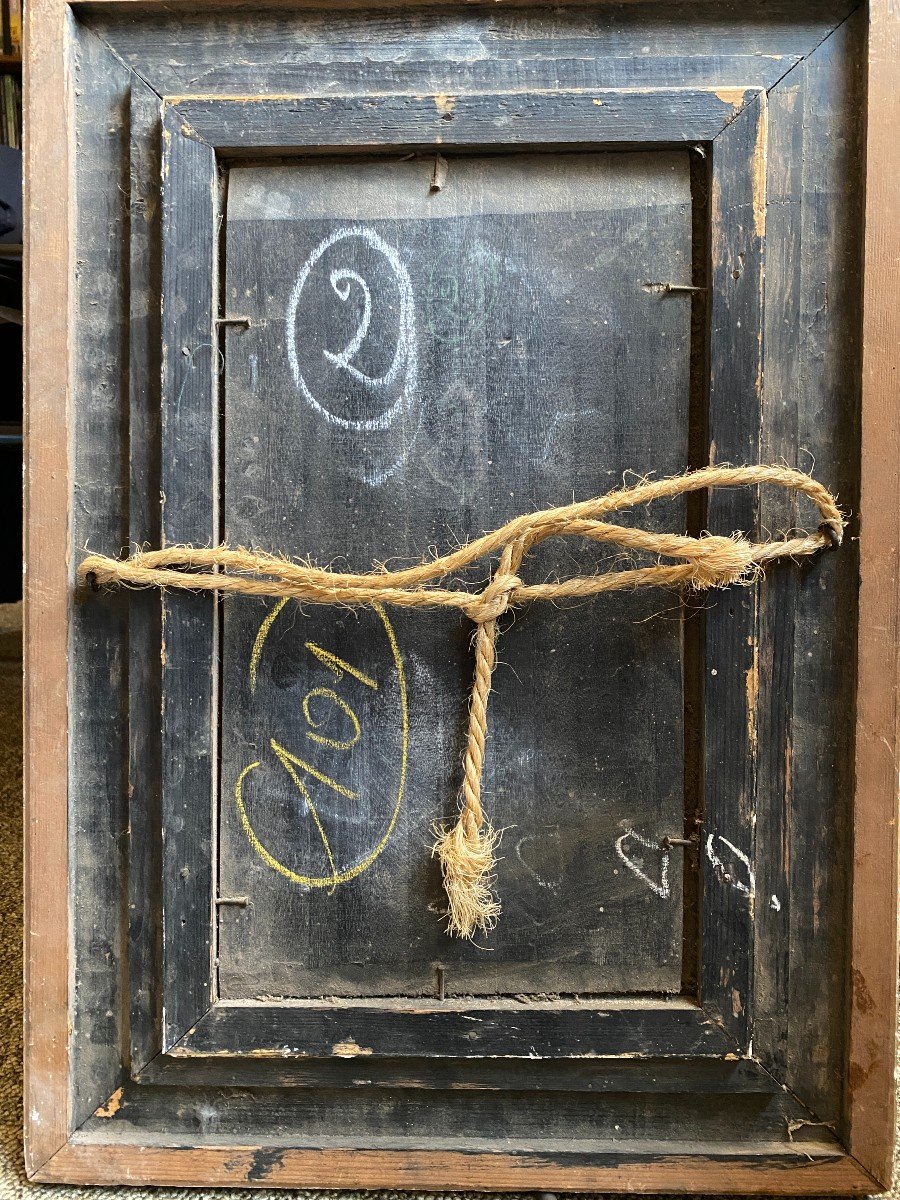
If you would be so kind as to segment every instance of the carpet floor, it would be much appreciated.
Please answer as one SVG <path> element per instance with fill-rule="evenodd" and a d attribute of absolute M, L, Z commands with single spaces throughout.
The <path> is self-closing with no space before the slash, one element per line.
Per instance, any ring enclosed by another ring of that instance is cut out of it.
<path fill-rule="evenodd" d="M 22 1151 L 22 988 L 22 839 L 21 664 L 15 657 L 3 657 L 9 650 L 0 637 L 0 893 L 8 898 L 0 910 L 0 1097 L 0 1200 L 17 1200 L 21 1197 L 39 1198 L 89 1196 L 94 1200 L 119 1193 L 126 1200 L 155 1197 L 159 1200 L 173 1200 L 178 1196 L 227 1200 L 274 1198 L 288 1195 L 340 1200 L 385 1200 L 389 1197 L 409 1197 L 411 1193 L 335 1191 L 299 1192 L 286 1193 L 269 1189 L 208 1190 L 147 1188 L 88 1188 L 33 1184 L 25 1178 Z M 896 1183 L 890 1200 L 900 1200 L 900 1186 Z M 433 1193 L 448 1200 L 463 1194 Z M 507 1194 L 503 1200 L 517 1200 L 513 1194 Z M 476 1200 L 486 1200 L 485 1193 L 479 1193 Z"/>

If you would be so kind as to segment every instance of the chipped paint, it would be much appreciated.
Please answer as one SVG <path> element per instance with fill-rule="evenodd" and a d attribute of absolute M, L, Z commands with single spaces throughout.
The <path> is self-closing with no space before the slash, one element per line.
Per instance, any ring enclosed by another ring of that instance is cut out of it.
<path fill-rule="evenodd" d="M 747 94 L 747 89 L 740 87 L 727 87 L 723 88 L 715 89 L 715 95 L 720 101 L 737 109 L 743 106 L 745 102 Z"/>
<path fill-rule="evenodd" d="M 93 1115 L 98 1118 L 107 1119 L 114 1117 L 122 1106 L 124 1088 L 120 1087 L 114 1091 L 105 1104 L 97 1108 Z"/>
<path fill-rule="evenodd" d="M 754 639 L 752 664 L 746 672 L 745 681 L 747 712 L 747 733 L 749 750 L 754 761 L 758 754 L 758 707 L 759 685 L 759 645 L 758 640 Z"/>
<path fill-rule="evenodd" d="M 766 214 L 767 161 L 768 113 L 765 92 L 759 98 L 760 112 L 757 139 L 751 163 L 751 179 L 753 199 L 754 232 L 759 239 L 765 238 Z"/>
<path fill-rule="evenodd" d="M 362 1047 L 352 1039 L 333 1044 L 331 1051 L 332 1055 L 342 1058 L 351 1058 L 363 1055 L 371 1055 L 373 1052 L 372 1048 L 366 1048 Z"/>
<path fill-rule="evenodd" d="M 450 120 L 453 116 L 453 111 L 457 101 L 456 96 L 439 93 L 434 96 L 434 103 L 443 120 Z"/>

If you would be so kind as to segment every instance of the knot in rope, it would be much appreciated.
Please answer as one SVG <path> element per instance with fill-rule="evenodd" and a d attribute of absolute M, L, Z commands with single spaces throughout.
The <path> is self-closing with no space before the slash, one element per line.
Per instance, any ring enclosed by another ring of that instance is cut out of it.
<path fill-rule="evenodd" d="M 702 589 L 727 586 L 750 581 L 758 577 L 760 569 L 756 561 L 756 548 L 746 538 L 706 535 L 697 540 L 695 556 L 690 559 L 693 567 L 691 583 L 695 588 Z"/>
<path fill-rule="evenodd" d="M 506 612 L 514 602 L 514 593 L 523 587 L 523 581 L 513 573 L 501 574 L 498 570 L 484 589 L 466 605 L 465 612 L 477 625 L 496 620 Z"/>
<path fill-rule="evenodd" d="M 498 838 L 481 808 L 481 789 L 486 746 L 488 700 L 496 657 L 497 621 L 512 605 L 537 600 L 582 600 L 611 591 L 649 586 L 703 589 L 753 583 L 770 561 L 811 555 L 840 546 L 845 519 L 829 491 L 808 475 L 788 467 L 756 465 L 743 467 L 713 466 L 679 476 L 640 482 L 590 499 L 515 517 L 499 528 L 436 559 L 393 571 L 380 569 L 359 573 L 342 573 L 243 548 L 178 546 L 136 552 L 125 560 L 90 554 L 78 567 L 79 576 L 98 590 L 102 584 L 168 588 L 294 599 L 304 602 L 355 606 L 381 604 L 410 608 L 447 608 L 465 613 L 476 624 L 475 659 L 459 812 L 453 824 L 436 829 L 434 853 L 440 858 L 448 902 L 448 932 L 466 938 L 493 925 L 501 909 L 493 891 L 494 851 Z M 604 520 L 611 513 L 705 489 L 763 484 L 774 484 L 807 497 L 819 508 L 820 520 L 816 532 L 756 543 L 743 536 L 689 536 L 623 526 Z M 525 554 L 546 539 L 569 535 L 657 557 L 655 563 L 537 583 L 524 583 L 518 573 Z M 432 585 L 498 552 L 500 558 L 490 581 L 480 593 Z"/>

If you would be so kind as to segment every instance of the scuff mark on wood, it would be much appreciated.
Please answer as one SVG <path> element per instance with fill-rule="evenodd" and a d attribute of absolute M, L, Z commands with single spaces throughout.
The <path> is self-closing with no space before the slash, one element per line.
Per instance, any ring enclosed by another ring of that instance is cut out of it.
<path fill-rule="evenodd" d="M 372 1048 L 366 1048 L 362 1047 L 352 1039 L 348 1039 L 334 1044 L 331 1051 L 334 1056 L 342 1058 L 351 1058 L 362 1055 L 371 1055 L 373 1052 Z"/>
<path fill-rule="evenodd" d="M 277 1169 L 284 1168 L 284 1150 L 267 1148 L 255 1150 L 252 1155 L 250 1165 L 246 1176 L 247 1182 L 256 1182 L 268 1179 L 272 1172 Z"/>
<path fill-rule="evenodd" d="M 122 1106 L 124 1088 L 120 1087 L 114 1091 L 105 1104 L 97 1108 L 93 1115 L 98 1118 L 107 1119 L 114 1117 Z"/>
<path fill-rule="evenodd" d="M 434 96 L 434 101 L 437 109 L 440 114 L 442 119 L 448 121 L 453 119 L 455 105 L 457 101 L 456 96 L 439 93 Z"/>
<path fill-rule="evenodd" d="M 747 89 L 740 87 L 725 87 L 714 90 L 717 98 L 724 103 L 730 105 L 735 108 L 739 108 L 744 104 L 747 93 Z"/>

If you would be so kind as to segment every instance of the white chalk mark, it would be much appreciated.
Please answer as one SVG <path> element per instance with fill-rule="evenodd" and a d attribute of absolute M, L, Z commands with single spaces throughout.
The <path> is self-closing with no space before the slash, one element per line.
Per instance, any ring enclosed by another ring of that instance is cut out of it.
<path fill-rule="evenodd" d="M 395 248 L 386 243 L 374 230 L 361 226 L 339 228 L 320 242 L 302 267 L 292 291 L 287 310 L 287 354 L 295 384 L 311 407 L 330 423 L 342 428 L 357 431 L 384 430 L 400 415 L 412 407 L 417 381 L 417 354 L 414 303 L 411 283 L 408 273 Z M 388 371 L 381 377 L 368 376 L 353 365 L 351 361 L 359 350 L 368 332 L 372 299 L 370 289 L 358 273 L 348 268 L 333 271 L 329 277 L 332 288 L 343 302 L 349 299 L 352 281 L 363 288 L 364 315 L 353 337 L 342 352 L 322 351 L 326 359 L 370 389 L 382 389 L 390 386 L 405 368 L 405 380 L 400 395 L 386 411 L 370 418 L 352 419 L 342 417 L 330 410 L 313 395 L 301 370 L 297 352 L 297 313 L 301 296 L 312 269 L 327 250 L 338 242 L 356 238 L 384 257 L 391 268 L 399 294 L 399 319 L 396 351 Z"/>
<path fill-rule="evenodd" d="M 522 857 L 522 846 L 536 840 L 540 837 L 542 841 L 546 841 L 549 831 L 544 830 L 539 834 L 526 834 L 517 841 L 515 849 L 517 859 L 527 872 L 533 877 L 540 887 L 555 890 L 558 886 L 558 881 L 552 881 L 545 878 Z M 558 829 L 554 827 L 550 832 L 556 833 Z"/>
<path fill-rule="evenodd" d="M 777 895 L 773 894 L 770 899 L 770 908 L 776 912 L 780 912 L 782 907 Z"/>
<path fill-rule="evenodd" d="M 648 885 L 652 891 L 663 899 L 667 899 L 670 895 L 669 876 L 669 865 L 670 851 L 661 848 L 659 841 L 646 838 L 632 829 L 628 829 L 615 842 L 616 853 L 621 860 L 634 874 Z M 660 879 L 659 884 L 651 878 L 627 856 L 623 848 L 624 843 L 631 837 L 645 848 L 661 852 L 661 860 Z"/>
<path fill-rule="evenodd" d="M 330 281 L 332 288 L 342 301 L 346 302 L 350 295 L 350 281 L 354 282 L 362 289 L 364 301 L 364 311 L 356 332 L 344 350 L 337 354 L 324 350 L 324 356 L 338 367 L 347 369 L 360 378 L 370 383 L 377 382 L 350 366 L 350 362 L 361 346 L 367 334 L 371 318 L 371 292 L 365 280 L 355 271 L 348 269 L 332 270 Z"/>
<path fill-rule="evenodd" d="M 715 871 L 719 873 L 724 882 L 728 883 L 738 891 L 752 898 L 755 894 L 755 876 L 748 857 L 724 836 L 710 833 L 707 838 L 706 847 L 707 856 Z M 734 877 L 727 869 L 714 850 L 714 844 L 717 839 L 730 850 L 737 860 L 743 864 L 747 873 L 747 884 Z"/>

